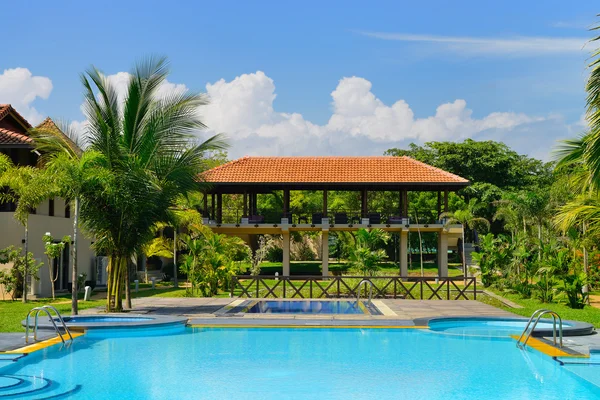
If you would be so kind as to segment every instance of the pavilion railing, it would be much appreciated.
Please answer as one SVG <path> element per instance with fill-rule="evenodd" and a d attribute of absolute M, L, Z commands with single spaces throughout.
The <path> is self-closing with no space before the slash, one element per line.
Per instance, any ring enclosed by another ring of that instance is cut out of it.
<path fill-rule="evenodd" d="M 477 294 L 476 279 L 472 277 L 447 277 L 443 278 L 429 277 L 412 277 L 404 278 L 397 276 L 287 276 L 275 277 L 271 275 L 247 276 L 233 276 L 231 283 L 231 297 L 235 296 L 251 298 L 357 298 L 360 282 L 365 280 L 373 283 L 373 298 L 430 300 L 434 299 L 443 300 L 476 300 Z"/>
<path fill-rule="evenodd" d="M 347 209 L 329 210 L 325 215 L 318 211 L 302 210 L 292 210 L 285 214 L 281 211 L 263 210 L 259 209 L 254 217 L 260 217 L 257 221 L 249 223 L 268 224 L 280 224 L 283 217 L 287 217 L 290 224 L 311 224 L 320 225 L 323 218 L 327 217 L 330 224 L 337 225 L 361 224 L 363 218 L 369 218 L 372 224 L 400 224 L 408 219 L 412 224 L 428 224 L 439 223 L 435 215 L 435 211 L 429 210 L 418 212 L 418 221 L 414 216 L 414 212 L 410 213 L 412 217 L 401 216 L 398 211 L 380 210 L 371 210 L 365 215 L 359 210 L 345 210 Z M 220 223 L 227 224 L 240 224 L 243 217 L 252 219 L 253 215 L 244 214 L 243 210 L 229 209 L 223 209 Z"/>

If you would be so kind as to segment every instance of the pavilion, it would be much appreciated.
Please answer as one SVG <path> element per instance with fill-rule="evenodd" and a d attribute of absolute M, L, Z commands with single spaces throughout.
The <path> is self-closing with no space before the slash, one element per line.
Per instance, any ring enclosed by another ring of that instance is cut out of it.
<path fill-rule="evenodd" d="M 290 231 L 320 231 L 322 235 L 322 275 L 328 276 L 328 235 L 330 231 L 353 231 L 363 228 L 376 228 L 399 233 L 400 276 L 408 276 L 408 232 L 436 232 L 438 236 L 438 277 L 448 277 L 448 247 L 456 246 L 463 230 L 462 225 L 449 225 L 438 217 L 448 210 L 448 193 L 470 185 L 468 180 L 408 157 L 377 156 L 373 157 L 244 157 L 206 171 L 201 178 L 212 185 L 205 192 L 203 209 L 204 221 L 215 232 L 239 236 L 250 242 L 253 235 L 266 234 L 283 235 L 283 276 L 290 276 Z M 437 209 L 432 220 L 419 220 L 409 215 L 407 194 L 411 191 L 437 192 Z M 298 190 L 323 191 L 322 210 L 290 210 L 290 192 Z M 360 193 L 360 210 L 331 210 L 328 206 L 328 195 L 329 191 L 352 191 Z M 396 192 L 398 201 L 394 207 L 376 211 L 369 208 L 368 192 Z M 260 215 L 257 208 L 257 196 L 277 192 L 282 193 L 283 209 L 273 213 L 263 209 Z M 223 195 L 239 194 L 243 204 L 237 209 L 226 208 L 224 213 Z"/>

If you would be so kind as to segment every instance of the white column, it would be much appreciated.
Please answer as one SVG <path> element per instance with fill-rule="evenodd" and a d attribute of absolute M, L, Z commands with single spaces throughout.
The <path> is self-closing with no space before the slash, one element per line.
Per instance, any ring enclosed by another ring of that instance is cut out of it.
<path fill-rule="evenodd" d="M 438 233 L 438 277 L 448 277 L 448 235 L 446 231 L 442 230 Z"/>
<path fill-rule="evenodd" d="M 322 231 L 322 275 L 324 276 L 328 276 L 328 262 L 329 256 L 328 235 L 328 231 Z"/>
<path fill-rule="evenodd" d="M 290 235 L 289 231 L 287 232 L 283 231 L 285 232 L 282 232 L 283 242 L 283 276 L 289 276 L 290 274 Z"/>
<path fill-rule="evenodd" d="M 408 277 L 408 231 L 403 229 L 400 233 L 400 247 L 399 251 L 400 261 L 400 277 Z"/>

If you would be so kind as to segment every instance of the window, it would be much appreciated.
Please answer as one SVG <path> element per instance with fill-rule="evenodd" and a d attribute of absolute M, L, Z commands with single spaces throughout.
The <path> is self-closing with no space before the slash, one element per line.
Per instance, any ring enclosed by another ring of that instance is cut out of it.
<path fill-rule="evenodd" d="M 54 199 L 50 199 L 49 202 L 49 208 L 48 215 L 50 216 L 54 216 Z"/>
<path fill-rule="evenodd" d="M 66 203 L 64 213 L 65 218 L 70 218 L 71 216 L 71 212 L 70 205 L 67 201 L 67 205 Z"/>

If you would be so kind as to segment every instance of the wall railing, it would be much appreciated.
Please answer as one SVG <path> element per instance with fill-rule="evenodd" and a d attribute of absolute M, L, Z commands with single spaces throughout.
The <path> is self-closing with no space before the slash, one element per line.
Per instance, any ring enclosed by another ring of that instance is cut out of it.
<path fill-rule="evenodd" d="M 405 278 L 397 276 L 286 276 L 276 277 L 269 275 L 250 276 L 243 275 L 233 277 L 231 283 L 231 297 L 235 296 L 251 298 L 356 298 L 359 293 L 361 282 L 372 282 L 373 298 L 411 299 L 422 300 L 436 299 L 441 300 L 476 300 L 477 294 L 476 279 L 472 277 L 444 277 L 440 278 L 432 277 L 411 277 Z"/>

